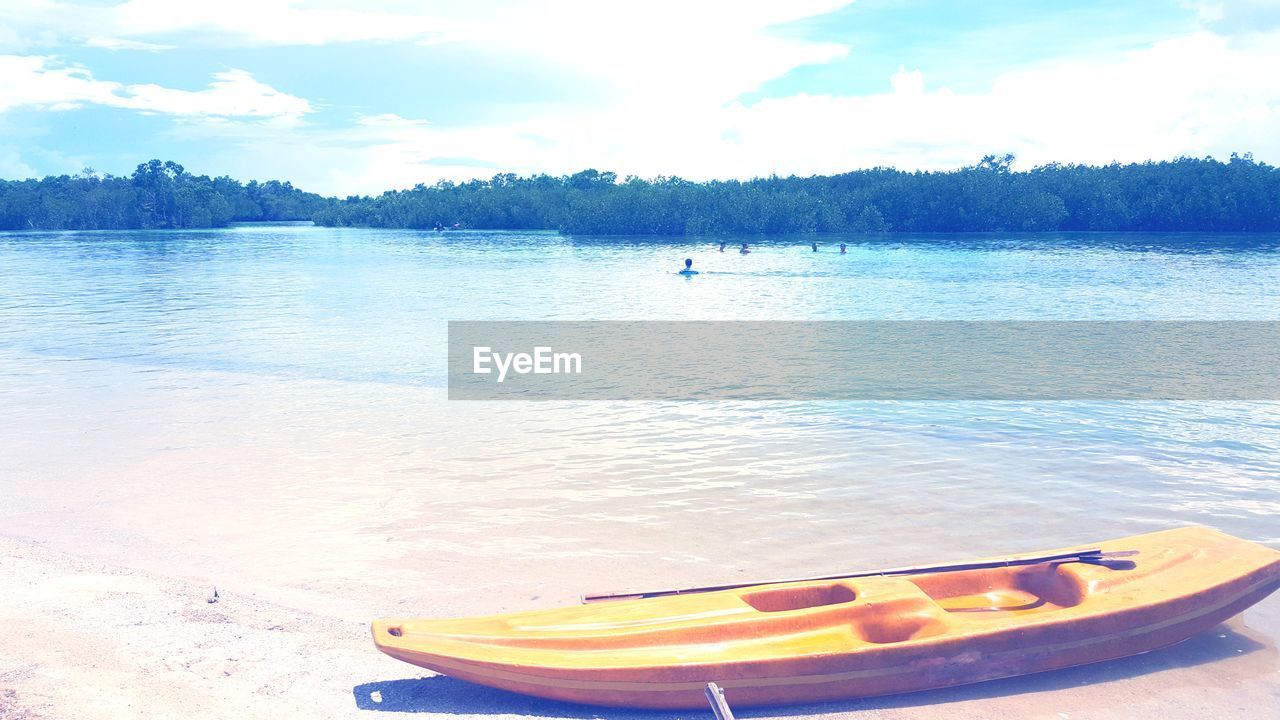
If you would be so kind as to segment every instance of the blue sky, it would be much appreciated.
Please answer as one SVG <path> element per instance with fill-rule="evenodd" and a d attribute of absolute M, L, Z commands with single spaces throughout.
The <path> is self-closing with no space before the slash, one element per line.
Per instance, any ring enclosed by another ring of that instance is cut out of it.
<path fill-rule="evenodd" d="M 177 160 L 196 172 L 262 179 L 281 178 L 327 194 L 363 193 L 510 171 L 564 173 L 591 167 L 644 176 L 679 175 L 696 179 L 838 172 L 861 167 L 948 168 L 970 164 L 988 152 L 1015 152 L 1022 168 L 1053 161 L 1099 163 L 1252 152 L 1260 159 L 1280 163 L 1280 3 L 1273 0 L 855 0 L 678 0 L 413 2 L 389 0 L 310 2 L 282 0 L 79 2 L 7 0 L 0 5 L 0 178 L 72 173 L 86 167 L 122 175 L 149 157 Z"/>

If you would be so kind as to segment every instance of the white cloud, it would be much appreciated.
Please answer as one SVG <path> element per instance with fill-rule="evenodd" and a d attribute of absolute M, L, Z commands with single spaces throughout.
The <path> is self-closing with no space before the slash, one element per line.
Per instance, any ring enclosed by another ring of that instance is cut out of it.
<path fill-rule="evenodd" d="M 1233 38 L 1201 32 L 1124 54 L 1047 62 L 1000 74 L 988 91 L 963 93 L 929 86 L 927 74 L 903 67 L 889 80 L 891 91 L 863 96 L 799 95 L 766 99 L 752 105 L 719 102 L 722 92 L 674 104 L 636 102 L 645 96 L 623 95 L 606 106 L 546 112 L 500 124 L 452 129 L 389 115 L 363 118 L 354 128 L 330 134 L 330 146 L 345 138 L 340 168 L 306 183 L 330 192 L 372 192 L 445 178 L 487 177 L 497 171 L 568 173 L 588 166 L 645 176 L 677 174 L 692 178 L 828 173 L 881 165 L 909 168 L 955 168 L 993 152 L 1015 152 L 1022 167 L 1052 162 L 1107 163 L 1252 151 L 1262 160 L 1280 161 L 1280 32 Z"/>
<path fill-rule="evenodd" d="M 462 3 L 443 0 L 400 2 L 392 0 L 322 3 L 293 0 L 134 0 L 107 6 L 40 0 L 10 0 L 0 11 L 0 21 L 81 41 L 93 38 L 109 38 L 120 41 L 198 31 L 209 36 L 202 41 L 263 45 L 319 45 L 344 42 L 414 40 L 422 44 L 454 42 L 515 54 L 531 52 L 554 61 L 604 69 L 672 62 L 670 49 L 690 59 L 706 60 L 698 65 L 735 65 L 753 68 L 768 64 L 775 50 L 785 48 L 810 52 L 818 59 L 844 53 L 843 46 L 785 40 L 764 35 L 762 28 L 835 10 L 853 0 L 796 0 L 784 4 L 762 0 L 651 0 L 647 2 L 598 2 L 594 0 L 497 1 Z M 690 65 L 684 69 L 699 73 L 705 68 Z M 690 57 L 689 50 L 698 50 L 699 59 Z"/>
<path fill-rule="evenodd" d="M 51 44 L 60 39 L 110 49 L 158 49 L 164 46 L 141 39 L 190 32 L 201 32 L 207 41 L 255 45 L 319 45 L 342 42 L 424 39 L 439 36 L 451 30 L 448 21 L 422 12 L 412 2 L 407 13 L 379 9 L 376 2 L 351 3 L 353 9 L 322 7 L 300 0 L 132 0 L 112 5 L 89 4 L 48 0 L 6 0 L 0 11 L 0 30 L 9 25 L 22 29 L 24 34 L 42 33 L 47 35 L 39 44 Z M 10 46 L 22 49 L 32 43 Z"/>
<path fill-rule="evenodd" d="M 120 84 L 97 81 L 83 68 L 72 66 L 58 66 L 51 58 L 35 56 L 1 55 L 0 60 L 0 112 L 23 106 L 52 109 L 68 109 L 84 103 L 114 105 L 121 100 L 116 94 Z"/>
<path fill-rule="evenodd" d="M 152 84 L 127 86 L 124 90 L 123 106 L 141 110 L 183 116 L 206 116 L 280 118 L 299 118 L 313 110 L 308 100 L 281 92 L 256 80 L 245 70 L 233 69 L 213 74 L 213 80 L 207 89 L 195 92 L 168 88 Z"/>
<path fill-rule="evenodd" d="M 26 178 L 35 177 L 38 173 L 24 161 L 18 149 L 11 145 L 0 145 L 0 178 Z"/>
<path fill-rule="evenodd" d="M 18 107 L 30 107 L 55 111 L 72 109 L 85 105 L 97 105 L 184 117 L 240 117 L 296 120 L 314 109 L 305 99 L 284 93 L 257 81 L 246 71 L 236 69 L 215 73 L 209 87 L 198 91 L 179 90 L 152 84 L 125 85 L 117 82 L 96 79 L 86 68 L 59 64 L 53 57 L 0 55 L 0 113 Z"/>
<path fill-rule="evenodd" d="M 895 94 L 908 95 L 919 95 L 924 93 L 924 80 L 923 73 L 918 70 L 908 71 L 904 66 L 900 66 L 898 71 L 890 79 L 890 86 Z"/>
<path fill-rule="evenodd" d="M 215 131 L 236 150 L 224 149 L 223 159 L 234 163 L 236 155 L 259 156 L 269 153 L 276 168 L 295 155 L 300 181 L 329 193 L 371 192 L 444 178 L 463 179 L 509 170 L 519 172 L 566 172 L 587 166 L 612 167 L 650 174 L 678 172 L 697 175 L 688 166 L 715 152 L 717 161 L 702 165 L 713 174 L 738 151 L 722 144 L 721 126 L 734 98 L 800 66 L 842 58 L 849 50 L 843 45 L 782 37 L 775 29 L 780 24 L 832 11 L 849 0 L 802 0 L 785 4 L 758 0 L 652 1 L 645 3 L 602 3 L 583 0 L 559 0 L 545 3 L 441 4 L 434 7 L 448 34 L 426 41 L 436 45 L 444 41 L 472 53 L 535 66 L 550 76 L 593 89 L 589 101 L 539 106 L 518 119 L 449 127 L 387 114 L 360 116 L 351 127 L 335 130 L 316 128 L 267 136 L 236 126 L 179 129 L 181 137 L 207 139 Z M 318 178 L 316 158 L 331 158 Z"/>
<path fill-rule="evenodd" d="M 117 51 L 136 51 L 159 52 L 175 49 L 176 46 L 102 36 L 94 36 L 86 39 L 83 44 L 88 47 Z"/>
<path fill-rule="evenodd" d="M 1280 4 L 1273 0 L 1185 0 L 1185 4 L 1196 12 L 1198 21 L 1207 28 L 1217 33 L 1227 35 L 1264 33 L 1280 27 Z"/>
<path fill-rule="evenodd" d="M 98 48 L 159 50 L 174 47 L 154 40 L 198 31 L 201 43 L 269 46 L 314 45 L 367 41 L 414 41 L 422 45 L 456 44 L 499 55 L 532 58 L 540 63 L 607 80 L 618 93 L 652 94 L 677 77 L 676 89 L 712 93 L 724 100 L 801 64 L 827 61 L 845 55 L 847 46 L 779 38 L 767 30 L 779 24 L 832 11 L 854 0 L 795 0 L 785 3 L 759 0 L 651 0 L 647 2 L 602 2 L 591 0 L 453 2 L 449 0 L 336 2 L 323 4 L 298 0 L 134 0 L 107 6 L 40 0 L 14 0 L 0 8 L 0 30 L 16 27 L 26 36 L 43 38 L 38 44 L 54 44 L 57 37 Z"/>
<path fill-rule="evenodd" d="M 501 13 L 459 18 L 453 41 L 489 52 L 526 56 L 581 77 L 594 79 L 611 88 L 611 100 L 634 103 L 664 102 L 674 111 L 682 102 L 716 106 L 802 65 L 828 62 L 847 55 L 847 45 L 783 38 L 774 31 L 778 25 L 834 11 L 850 0 L 794 0 L 785 4 L 763 0 L 651 0 L 642 3 L 600 2 L 593 0 L 561 0 L 545 4 L 514 3 Z"/>
<path fill-rule="evenodd" d="M 1203 31 L 1126 53 L 1059 59 L 1005 71 L 984 91 L 960 92 L 937 86 L 928 68 L 903 67 L 886 80 L 888 91 L 854 96 L 801 94 L 745 104 L 737 98 L 802 65 L 832 61 L 858 49 L 840 44 L 799 39 L 779 32 L 778 25 L 833 11 L 845 0 L 653 0 L 643 3 L 555 0 L 547 2 L 375 2 L 321 5 L 287 0 L 229 0 L 220 3 L 143 0 L 69 13 L 63 4 L 30 0 L 0 9 L 0 17 L 20 6 L 25 38 L 52 32 L 101 47 L 179 43 L 181 33 L 197 33 L 206 44 L 311 45 L 359 40 L 415 42 L 506 63 L 529 65 L 551 79 L 591 89 L 586 100 L 523 107 L 521 114 L 456 127 L 382 112 L 375 104 L 344 127 L 319 127 L 295 122 L 314 110 L 309 102 L 260 83 L 244 70 L 219 73 L 207 88 L 195 91 L 96 80 L 87 70 L 41 57 L 0 57 L 0 109 L 20 105 L 55 109 L 93 103 L 202 120 L 172 129 L 173 135 L 216 148 L 204 163 L 217 171 L 288 176 L 303 186 L 332 193 L 373 192 L 446 178 L 486 177 L 498 171 L 568 173 L 590 166 L 646 176 L 675 174 L 696 178 L 840 172 L 859 167 L 948 168 L 972 163 L 988 152 L 1016 152 L 1022 166 L 1056 161 L 1099 163 L 1249 151 L 1270 162 L 1280 161 L 1280 24 L 1271 20 L 1276 4 L 1254 0 L 1196 0 Z"/>
<path fill-rule="evenodd" d="M 400 40 L 441 33 L 446 30 L 446 23 L 438 18 L 425 14 L 390 12 L 367 8 L 373 3 L 365 3 L 361 9 L 351 10 L 310 7 L 297 0 L 221 0 L 217 2 L 202 2 L 191 0 L 132 0 L 112 9 L 111 20 L 124 35 L 147 35 L 190 30 L 210 30 L 241 37 L 254 44 L 283 45 L 319 45 L 337 42 L 380 40 Z"/>

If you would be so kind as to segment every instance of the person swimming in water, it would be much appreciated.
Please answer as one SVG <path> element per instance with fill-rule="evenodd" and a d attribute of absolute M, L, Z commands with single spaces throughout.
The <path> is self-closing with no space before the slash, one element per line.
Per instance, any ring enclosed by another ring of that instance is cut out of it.
<path fill-rule="evenodd" d="M 811 243 L 812 251 L 814 252 L 818 252 L 818 247 L 815 241 Z"/>
<path fill-rule="evenodd" d="M 687 276 L 697 275 L 699 272 L 692 269 L 692 259 L 686 258 L 684 262 L 685 266 L 683 270 L 679 271 L 678 275 L 679 274 Z"/>
<path fill-rule="evenodd" d="M 841 243 L 840 246 L 840 254 L 847 254 L 847 247 L 845 243 Z"/>
<path fill-rule="evenodd" d="M 740 250 L 740 254 L 748 254 L 752 251 L 749 248 L 747 243 L 743 243 Z"/>
<path fill-rule="evenodd" d="M 723 252 L 725 251 L 726 241 L 721 240 L 719 247 L 719 252 Z"/>

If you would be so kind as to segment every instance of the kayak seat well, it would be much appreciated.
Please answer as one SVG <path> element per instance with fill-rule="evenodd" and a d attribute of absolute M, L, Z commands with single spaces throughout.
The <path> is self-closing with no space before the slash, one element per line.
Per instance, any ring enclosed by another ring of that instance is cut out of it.
<path fill-rule="evenodd" d="M 762 612 L 781 612 L 851 602 L 856 599 L 857 593 L 847 585 L 833 583 L 826 585 L 806 585 L 791 587 L 783 587 L 742 594 L 741 598 L 755 609 Z"/>
<path fill-rule="evenodd" d="M 822 613 L 820 622 L 845 624 L 862 641 L 875 644 L 890 644 L 940 634 L 947 631 L 947 615 L 938 604 L 917 586 L 905 580 L 894 578 L 876 578 L 871 580 L 777 587 L 741 594 L 741 599 L 762 613 L 779 613 L 832 606 L 834 614 Z"/>
<path fill-rule="evenodd" d="M 865 642 L 876 644 L 889 644 L 929 637 L 947 632 L 948 624 L 946 616 L 935 602 L 924 596 L 906 596 L 868 604 L 852 617 L 852 631 Z"/>
<path fill-rule="evenodd" d="M 1079 574 L 1074 566 L 1059 564 L 1031 565 L 924 575 L 912 578 L 912 582 L 938 603 L 944 610 L 954 613 L 991 613 L 995 614 L 1045 612 L 1076 606 L 1083 602 L 1088 592 L 1088 581 Z"/>

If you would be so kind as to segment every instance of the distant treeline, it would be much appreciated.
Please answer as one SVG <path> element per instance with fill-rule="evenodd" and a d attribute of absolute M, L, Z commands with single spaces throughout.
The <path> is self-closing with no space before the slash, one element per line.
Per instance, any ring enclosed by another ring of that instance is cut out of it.
<path fill-rule="evenodd" d="M 51 176 L 40 180 L 0 181 L 0 230 L 196 228 L 220 227 L 235 221 L 307 220 L 332 201 L 277 181 L 241 183 L 230 178 L 191 175 L 178 163 L 153 160 L 139 165 L 129 178 L 98 174 L 89 169 L 75 176 Z"/>
<path fill-rule="evenodd" d="M 1171 161 L 1109 166 L 1049 165 L 1022 172 L 1011 171 L 1013 156 L 988 156 L 975 166 L 944 172 L 906 172 L 882 167 L 831 176 L 770 178 L 741 181 L 692 182 L 678 178 L 642 179 L 589 170 L 562 177 L 500 174 L 487 181 L 445 182 L 369 197 L 350 197 L 321 209 L 313 218 L 322 225 L 409 228 L 464 227 L 496 229 L 547 229 L 586 234 L 713 235 L 830 232 L 935 232 L 1100 230 L 1203 231 L 1280 231 L 1280 171 L 1249 156 L 1232 156 L 1228 162 L 1186 158 Z"/>
<path fill-rule="evenodd" d="M 154 160 L 140 165 L 130 177 L 100 176 L 92 171 L 37 180 L 0 181 L 0 230 L 218 227 L 234 221 L 314 219 L 320 225 L 407 228 L 546 229 L 578 234 L 731 235 L 825 232 L 945 232 L 1089 230 L 1140 231 L 1280 231 L 1280 170 L 1245 155 L 1222 162 L 1210 158 L 1109 166 L 1049 165 L 1019 172 L 1011 171 L 1013 156 L 988 156 L 976 165 L 953 171 L 911 172 L 880 168 L 827 176 L 700 182 L 664 177 L 649 180 L 590 170 L 566 176 L 498 174 L 488 181 L 446 182 L 371 197 L 325 198 L 276 181 L 243 184 L 228 177 L 193 176 L 176 163 Z"/>

